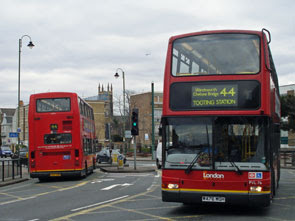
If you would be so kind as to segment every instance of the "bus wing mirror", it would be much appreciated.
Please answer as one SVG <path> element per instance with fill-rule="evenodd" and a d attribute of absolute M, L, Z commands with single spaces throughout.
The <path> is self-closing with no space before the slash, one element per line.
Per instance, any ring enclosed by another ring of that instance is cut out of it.
<path fill-rule="evenodd" d="M 161 135 L 162 137 L 162 127 L 160 125 L 158 133 L 160 137 Z"/>

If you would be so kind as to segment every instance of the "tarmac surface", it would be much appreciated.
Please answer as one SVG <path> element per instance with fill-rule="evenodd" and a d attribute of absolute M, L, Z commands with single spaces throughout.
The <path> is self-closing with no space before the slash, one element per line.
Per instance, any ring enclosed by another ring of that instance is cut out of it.
<path fill-rule="evenodd" d="M 156 166 L 147 166 L 141 167 L 143 166 L 137 166 L 135 170 L 133 165 L 129 167 L 129 164 L 126 164 L 123 168 L 119 168 L 117 163 L 113 163 L 112 165 L 108 164 L 97 164 L 97 168 L 98 168 L 102 171 L 108 173 L 141 173 L 152 172 L 156 170 Z M 22 177 L 18 176 L 13 179 L 11 178 L 5 178 L 5 180 L 4 181 L 0 180 L 0 187 L 22 182 L 26 181 L 30 179 L 30 175 L 27 167 L 23 165 L 22 172 Z M 137 158 L 136 161 L 152 161 L 152 157 L 145 157 L 143 158 Z M 127 158 L 127 162 L 129 161 L 133 161 L 133 158 Z"/>
<path fill-rule="evenodd" d="M 152 172 L 156 170 L 156 166 L 138 166 L 137 165 L 136 170 L 131 162 L 129 166 L 128 162 L 123 168 L 119 168 L 116 162 L 111 165 L 109 164 L 104 163 L 106 164 L 97 164 L 97 168 L 98 168 L 102 171 L 108 173 L 141 173 Z M 26 181 L 30 179 L 30 177 L 28 169 L 26 166 L 23 166 L 22 171 L 22 177 L 15 177 L 14 179 L 10 178 L 6 178 L 5 181 L 0 180 L 0 187 L 10 185 L 12 184 Z M 137 158 L 136 161 L 153 161 L 151 157 L 140 157 L 142 158 Z M 295 167 L 293 166 L 285 166 L 281 165 L 281 168 L 291 169 L 295 169 Z M 129 157 L 131 158 L 127 158 L 127 162 L 133 161 L 133 157 Z"/>

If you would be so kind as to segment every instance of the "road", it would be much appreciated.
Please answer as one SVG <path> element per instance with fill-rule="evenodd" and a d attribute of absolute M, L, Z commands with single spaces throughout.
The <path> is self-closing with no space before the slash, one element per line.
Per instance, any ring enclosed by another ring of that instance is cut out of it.
<path fill-rule="evenodd" d="M 295 220 L 295 170 L 290 170 L 282 169 L 282 176 L 279 189 L 276 197 L 271 206 L 267 208 L 233 207 L 219 206 L 187 206 L 177 203 L 170 203 L 162 202 L 160 189 L 161 171 L 150 173 L 103 173 L 97 170 L 85 179 L 55 180 L 40 183 L 36 178 L 25 182 L 0 188 L 0 220 L 24 220 L 28 221 L 49 220 L 112 220 L 116 221 L 120 220 L 238 220 Z"/>

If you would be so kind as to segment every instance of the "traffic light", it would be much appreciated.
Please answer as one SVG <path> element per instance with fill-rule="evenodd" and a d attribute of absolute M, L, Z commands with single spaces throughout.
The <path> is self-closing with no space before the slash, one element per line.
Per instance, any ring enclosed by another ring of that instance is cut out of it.
<path fill-rule="evenodd" d="M 132 118 L 131 133 L 133 135 L 137 135 L 139 134 L 138 123 L 138 110 L 139 109 L 136 108 L 132 109 Z"/>

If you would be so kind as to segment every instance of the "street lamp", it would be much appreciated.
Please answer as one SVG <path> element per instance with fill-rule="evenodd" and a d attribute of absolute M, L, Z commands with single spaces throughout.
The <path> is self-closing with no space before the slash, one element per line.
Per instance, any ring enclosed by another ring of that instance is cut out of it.
<path fill-rule="evenodd" d="M 118 71 L 120 70 L 122 72 L 123 84 L 123 120 L 124 118 L 123 127 L 123 135 L 124 151 L 125 149 L 125 124 L 126 122 L 125 115 L 126 117 L 125 112 L 125 75 L 123 69 L 119 68 L 118 67 L 114 76 L 116 77 L 114 78 L 118 78 L 119 76 Z"/>
<path fill-rule="evenodd" d="M 31 49 L 35 46 L 32 42 L 31 37 L 28 35 L 23 35 L 19 40 L 19 56 L 18 73 L 18 114 L 17 124 L 18 140 L 18 148 L 19 150 L 20 140 L 20 75 L 21 59 L 21 55 L 22 39 L 25 37 L 29 38 L 29 44 L 27 46 Z"/>

